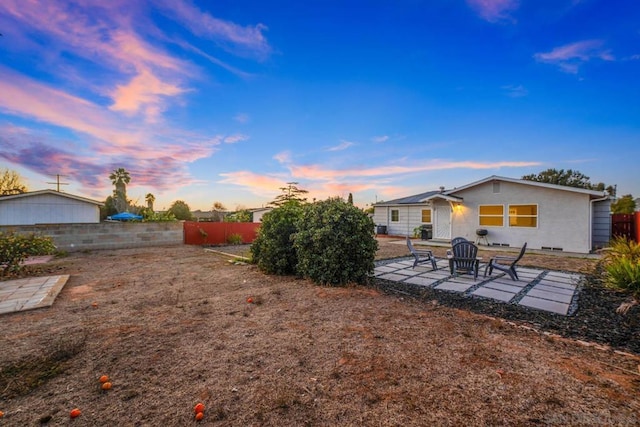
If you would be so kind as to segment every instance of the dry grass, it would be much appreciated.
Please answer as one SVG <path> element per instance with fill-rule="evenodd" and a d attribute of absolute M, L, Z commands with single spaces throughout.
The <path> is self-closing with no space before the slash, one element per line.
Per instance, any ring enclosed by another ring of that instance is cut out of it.
<path fill-rule="evenodd" d="M 326 288 L 290 277 L 265 276 L 252 265 L 238 265 L 195 246 L 79 253 L 54 262 L 53 268 L 72 276 L 52 308 L 2 316 L 3 350 L 0 354 L 0 384 L 7 384 L 7 368 L 43 354 L 44 343 L 75 336 L 63 369 L 23 394 L 4 395 L 0 405 L 6 425 L 33 425 L 45 420 L 48 425 L 68 425 L 68 410 L 78 406 L 83 412 L 74 425 L 188 425 L 193 422 L 193 405 L 200 400 L 208 407 L 202 424 L 228 426 L 336 425 L 354 426 L 585 424 L 634 425 L 640 406 L 638 358 L 582 346 L 570 340 L 550 337 L 506 324 L 500 320 L 434 304 L 385 295 L 364 287 Z M 105 393 L 99 389 L 97 379 L 104 372 L 112 377 L 113 389 Z M 406 251 L 406 246 L 385 247 L 381 251 Z"/>

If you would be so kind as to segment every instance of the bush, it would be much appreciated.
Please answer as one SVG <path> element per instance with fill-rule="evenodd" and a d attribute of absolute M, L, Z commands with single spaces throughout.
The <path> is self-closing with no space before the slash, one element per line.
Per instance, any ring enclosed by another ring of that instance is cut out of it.
<path fill-rule="evenodd" d="M 264 215 L 258 234 L 251 247 L 252 260 L 263 271 L 272 274 L 288 275 L 296 273 L 297 258 L 291 237 L 297 230 L 296 224 L 302 215 L 303 207 L 299 202 L 290 201 Z"/>
<path fill-rule="evenodd" d="M 21 263 L 28 257 L 32 256 L 53 254 L 56 249 L 51 238 L 49 237 L 32 234 L 23 235 L 10 232 L 8 233 L 0 233 L 0 264 L 3 268 L 1 273 L 5 274 L 19 271 L 22 267 Z"/>
<path fill-rule="evenodd" d="M 236 233 L 229 235 L 227 238 L 227 242 L 230 244 L 235 245 L 239 245 L 243 243 L 243 239 L 241 234 L 237 233 Z"/>
<path fill-rule="evenodd" d="M 604 259 L 604 270 L 606 274 L 605 282 L 610 287 L 632 293 L 635 298 L 640 298 L 640 245 L 633 241 L 628 240 L 624 238 L 617 238 L 612 241 L 611 248 Z"/>
<path fill-rule="evenodd" d="M 374 224 L 371 218 L 361 210 L 339 198 L 334 198 L 305 206 L 303 217 L 298 222 L 298 231 L 294 236 L 294 245 L 298 259 L 298 273 L 319 284 L 342 285 L 353 282 L 363 284 L 373 275 L 375 254 L 378 246 L 374 236 Z"/>

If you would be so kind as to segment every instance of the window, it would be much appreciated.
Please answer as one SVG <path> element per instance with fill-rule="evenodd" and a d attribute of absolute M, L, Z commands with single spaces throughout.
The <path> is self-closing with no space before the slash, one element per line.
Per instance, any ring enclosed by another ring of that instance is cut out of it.
<path fill-rule="evenodd" d="M 421 222 L 424 223 L 430 223 L 432 222 L 431 209 L 423 209 L 421 212 Z"/>
<path fill-rule="evenodd" d="M 398 222 L 399 220 L 399 210 L 395 209 L 392 209 L 391 212 L 391 221 L 394 222 Z"/>
<path fill-rule="evenodd" d="M 537 205 L 509 205 L 509 226 L 516 227 L 537 227 L 538 212 Z"/>
<path fill-rule="evenodd" d="M 504 226 L 504 205 L 480 205 L 479 208 L 479 226 Z"/>

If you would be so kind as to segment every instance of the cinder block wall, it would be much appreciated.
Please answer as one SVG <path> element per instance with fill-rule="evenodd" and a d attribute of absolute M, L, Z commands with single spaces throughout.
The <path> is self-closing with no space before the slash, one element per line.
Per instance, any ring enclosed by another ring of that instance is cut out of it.
<path fill-rule="evenodd" d="M 34 233 L 51 237 L 58 249 L 70 252 L 85 250 L 130 248 L 154 246 L 177 245 L 183 244 L 183 222 L 136 223 L 118 222 L 105 222 L 93 224 L 52 224 L 21 226 L 0 226 L 0 232 Z"/>

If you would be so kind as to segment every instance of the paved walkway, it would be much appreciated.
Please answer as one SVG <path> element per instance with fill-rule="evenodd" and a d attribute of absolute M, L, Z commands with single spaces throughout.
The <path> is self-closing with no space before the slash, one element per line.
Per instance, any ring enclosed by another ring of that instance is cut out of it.
<path fill-rule="evenodd" d="M 64 286 L 69 278 L 69 275 L 60 275 L 56 276 L 52 276 L 29 278 L 0 282 L 0 314 L 10 313 L 15 312 L 51 306 L 58 294 Z"/>
<path fill-rule="evenodd" d="M 562 315 L 571 315 L 577 308 L 577 296 L 582 275 L 575 273 L 568 273 L 528 268 L 517 268 L 519 280 L 514 282 L 507 274 L 494 270 L 492 276 L 482 277 L 486 264 L 481 263 L 478 279 L 474 281 L 473 276 L 469 274 L 454 276 L 450 274 L 448 260 L 440 258 L 437 262 L 437 270 L 433 271 L 430 265 L 424 264 L 412 268 L 414 257 L 397 260 L 379 262 L 375 268 L 375 276 L 381 279 L 411 284 L 444 291 L 457 292 L 470 297 L 488 298 L 510 304 L 515 304 Z"/>

